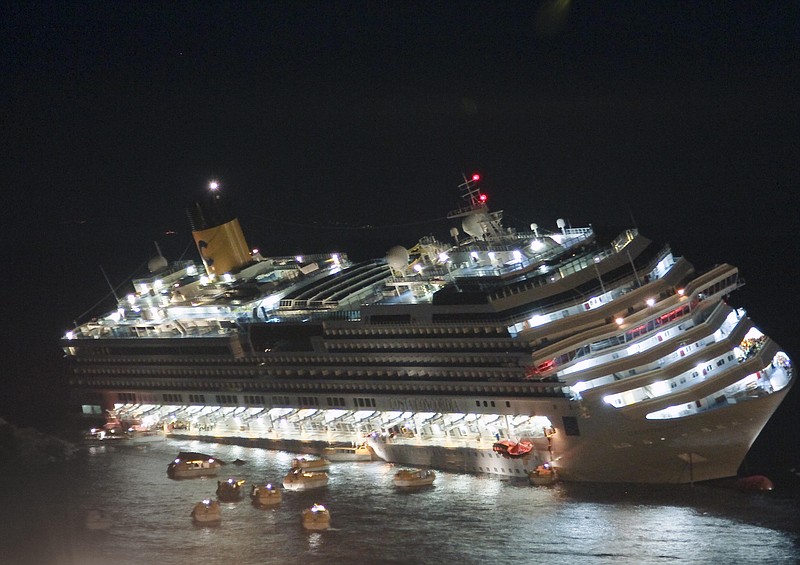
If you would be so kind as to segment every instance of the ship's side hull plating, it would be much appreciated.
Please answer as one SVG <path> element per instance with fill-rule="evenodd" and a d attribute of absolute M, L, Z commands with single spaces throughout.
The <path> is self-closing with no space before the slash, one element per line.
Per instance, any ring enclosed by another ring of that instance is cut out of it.
<path fill-rule="evenodd" d="M 549 444 L 544 438 L 534 439 L 534 450 L 528 455 L 519 459 L 505 457 L 492 451 L 490 441 L 468 446 L 372 439 L 370 443 L 377 455 L 384 460 L 401 464 L 423 466 L 462 472 L 494 474 L 512 477 L 523 477 L 538 465 L 552 460 L 563 480 L 598 482 L 685 483 L 735 476 L 752 444 L 788 391 L 788 387 L 778 393 L 737 405 L 728 406 L 678 420 L 627 420 L 620 415 L 607 414 L 595 425 L 585 420 L 581 423 L 581 436 L 565 436 L 561 430 L 552 437 Z"/>

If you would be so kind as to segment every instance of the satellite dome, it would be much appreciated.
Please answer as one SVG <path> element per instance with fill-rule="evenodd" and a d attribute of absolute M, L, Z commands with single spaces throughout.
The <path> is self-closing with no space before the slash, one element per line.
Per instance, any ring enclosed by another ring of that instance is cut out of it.
<path fill-rule="evenodd" d="M 465 217 L 462 221 L 462 230 L 469 235 L 473 237 L 483 237 L 484 233 L 481 223 L 482 219 L 482 215 L 476 214 L 472 214 Z"/>
<path fill-rule="evenodd" d="M 167 259 L 161 255 L 159 255 L 150 259 L 148 263 L 148 270 L 152 273 L 165 269 L 168 265 Z"/>
<path fill-rule="evenodd" d="M 386 259 L 390 267 L 394 270 L 403 270 L 408 266 L 409 254 L 408 250 L 401 246 L 394 246 L 387 252 Z"/>

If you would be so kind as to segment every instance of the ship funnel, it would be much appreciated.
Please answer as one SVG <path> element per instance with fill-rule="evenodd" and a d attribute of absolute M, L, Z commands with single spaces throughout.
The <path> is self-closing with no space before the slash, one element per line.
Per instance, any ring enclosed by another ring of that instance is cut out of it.
<path fill-rule="evenodd" d="M 250 250 L 238 220 L 227 211 L 224 200 L 217 187 L 212 186 L 209 196 L 205 201 L 196 203 L 193 207 L 187 210 L 194 240 L 209 276 L 218 276 L 241 268 L 251 261 Z"/>

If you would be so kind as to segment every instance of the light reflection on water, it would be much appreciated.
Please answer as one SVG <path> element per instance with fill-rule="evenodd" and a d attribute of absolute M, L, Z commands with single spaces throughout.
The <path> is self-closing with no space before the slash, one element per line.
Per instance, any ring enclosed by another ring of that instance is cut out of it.
<path fill-rule="evenodd" d="M 62 469 L 23 479 L 21 484 L 5 484 L 8 504 L 0 506 L 1 526 L 13 543 L 0 554 L 0 563 L 145 565 L 150 563 L 257 564 L 313 559 L 315 563 L 557 563 L 603 563 L 746 562 L 795 563 L 800 557 L 797 528 L 797 501 L 768 495 L 750 495 L 705 487 L 562 484 L 547 489 L 488 477 L 438 472 L 435 486 L 412 492 L 392 488 L 391 478 L 398 467 L 380 462 L 332 464 L 328 487 L 310 492 L 285 492 L 280 506 L 263 509 L 253 507 L 248 500 L 222 504 L 222 524 L 216 527 L 193 526 L 189 514 L 195 502 L 214 496 L 217 478 L 174 481 L 166 477 L 167 463 L 181 450 L 208 452 L 225 461 L 245 460 L 244 466 L 226 465 L 218 478 L 246 478 L 246 492 L 251 484 L 269 481 L 280 484 L 295 454 L 243 447 L 171 440 L 144 448 L 110 446 L 86 450 L 84 457 Z M 300 523 L 301 511 L 315 503 L 322 503 L 332 512 L 331 529 L 324 532 L 305 532 Z M 86 532 L 82 519 L 89 508 L 102 508 L 115 519 L 112 528 L 102 532 Z"/>

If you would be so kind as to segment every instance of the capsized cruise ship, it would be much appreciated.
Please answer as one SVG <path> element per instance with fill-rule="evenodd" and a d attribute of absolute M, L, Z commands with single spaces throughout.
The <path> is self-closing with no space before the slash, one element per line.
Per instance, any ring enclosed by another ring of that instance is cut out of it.
<path fill-rule="evenodd" d="M 133 289 L 111 312 L 75 327 L 61 341 L 68 360 L 73 404 L 87 417 L 109 416 L 145 427 L 162 427 L 173 435 L 207 439 L 367 441 L 379 458 L 403 464 L 522 478 L 540 464 L 550 463 L 565 481 L 679 483 L 734 476 L 750 447 L 796 380 L 792 362 L 774 341 L 759 331 L 743 310 L 730 306 L 725 299 L 743 284 L 736 267 L 723 263 L 700 273 L 670 249 L 630 229 L 605 240 L 590 227 L 576 228 L 559 219 L 551 232 L 532 223 L 528 232 L 503 227 L 501 211 L 490 211 L 477 174 L 461 183 L 462 206 L 447 215 L 453 225 L 445 242 L 428 235 L 411 248 L 394 247 L 381 259 L 353 263 L 342 253 L 270 258 L 250 249 L 237 219 L 229 214 L 216 184 L 208 199 L 187 211 L 200 260 L 171 263 L 159 255 L 149 262 L 150 274 L 133 281 Z"/>

